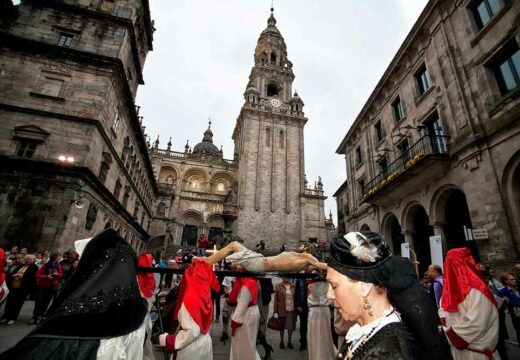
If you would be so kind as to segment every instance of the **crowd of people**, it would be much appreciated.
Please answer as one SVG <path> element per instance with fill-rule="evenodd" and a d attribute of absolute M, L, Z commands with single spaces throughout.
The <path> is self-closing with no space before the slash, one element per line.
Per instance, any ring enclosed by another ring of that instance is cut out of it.
<path fill-rule="evenodd" d="M 520 341 L 520 298 L 516 274 L 504 271 L 497 279 L 494 268 L 477 263 L 468 247 L 449 250 L 444 263 L 430 265 L 421 282 L 407 259 L 393 255 L 381 235 L 370 232 L 354 232 L 332 240 L 328 261 L 322 264 L 313 256 L 314 246 L 303 246 L 296 252 L 283 252 L 273 257 L 265 257 L 235 242 L 218 251 L 206 254 L 207 238 L 198 243 L 197 248 L 180 250 L 175 256 L 155 262 L 150 254 L 136 255 L 126 241 L 110 229 L 93 238 L 84 249 L 81 259 L 74 249 L 63 254 L 43 252 L 32 255 L 15 247 L 0 256 L 2 294 L 5 299 L 5 310 L 0 322 L 13 325 L 26 299 L 35 299 L 32 324 L 41 324 L 16 346 L 0 356 L 7 359 L 14 354 L 25 354 L 27 359 L 38 358 L 46 351 L 58 348 L 77 360 L 85 358 L 110 359 L 116 356 L 122 359 L 154 359 L 152 348 L 173 354 L 175 359 L 213 359 L 210 327 L 220 327 L 224 345 L 230 339 L 230 360 L 260 360 L 257 344 L 262 346 L 262 359 L 269 359 L 274 349 L 265 336 L 269 330 L 279 332 L 280 342 L 277 351 L 295 348 L 294 337 L 298 337 L 300 351 L 307 350 L 309 360 L 389 358 L 394 359 L 508 359 L 504 340 L 508 337 L 505 321 L 509 315 Z M 184 269 L 166 274 L 164 281 L 151 273 L 138 273 L 137 266 Z M 265 271 L 306 273 L 300 276 L 275 278 L 258 274 Z M 73 331 L 78 337 L 71 336 L 67 331 L 72 320 L 79 320 L 85 325 Z M 237 277 L 221 276 L 220 269 L 245 273 Z M 95 352 L 95 358 L 81 355 Z M 261 243 L 255 250 L 263 251 Z M 295 332 L 299 321 L 299 334 Z"/>
<path fill-rule="evenodd" d="M 34 301 L 34 306 L 32 318 L 29 324 L 39 324 L 42 320 L 47 309 L 52 300 L 60 290 L 68 281 L 79 264 L 79 257 L 76 251 L 72 249 L 62 254 L 56 252 L 49 255 L 49 251 L 43 251 L 32 254 L 25 248 L 20 249 L 16 245 L 9 251 L 3 251 L 2 261 L 3 275 L 1 280 L 2 290 L 0 294 L 0 304 L 5 303 L 4 311 L 0 320 L 0 324 L 13 325 L 17 320 L 24 303 L 28 300 Z"/>

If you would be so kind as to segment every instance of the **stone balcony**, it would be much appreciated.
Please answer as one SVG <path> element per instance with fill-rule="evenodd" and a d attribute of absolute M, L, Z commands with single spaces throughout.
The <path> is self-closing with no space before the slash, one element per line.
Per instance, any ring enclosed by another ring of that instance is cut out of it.
<path fill-rule="evenodd" d="M 407 152 L 398 157 L 381 172 L 367 183 L 363 188 L 363 202 L 380 205 L 398 200 L 406 194 L 419 188 L 423 185 L 438 177 L 443 175 L 449 166 L 450 148 L 449 137 L 443 136 L 425 135 L 410 147 Z"/>

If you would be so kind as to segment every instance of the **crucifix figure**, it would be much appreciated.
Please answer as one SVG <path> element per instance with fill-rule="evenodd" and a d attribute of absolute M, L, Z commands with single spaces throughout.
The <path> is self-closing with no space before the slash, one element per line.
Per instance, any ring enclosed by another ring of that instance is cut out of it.
<path fill-rule="evenodd" d="M 215 264 L 226 258 L 227 261 L 240 266 L 251 272 L 259 272 L 257 273 L 278 271 L 283 272 L 296 272 L 305 270 L 311 266 L 323 270 L 327 270 L 327 265 L 321 262 L 309 253 L 283 252 L 275 256 L 266 257 L 247 248 L 239 242 L 235 241 L 218 251 L 213 252 L 211 256 L 199 258 L 211 265 Z"/>

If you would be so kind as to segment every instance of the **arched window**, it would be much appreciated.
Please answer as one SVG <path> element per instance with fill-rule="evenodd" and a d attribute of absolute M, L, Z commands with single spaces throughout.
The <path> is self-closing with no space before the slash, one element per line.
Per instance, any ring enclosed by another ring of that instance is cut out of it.
<path fill-rule="evenodd" d="M 276 83 L 269 83 L 267 87 L 267 96 L 278 96 L 279 94 L 279 89 Z"/>
<path fill-rule="evenodd" d="M 200 181 L 197 179 L 193 179 L 190 184 L 192 189 L 195 190 L 199 190 L 201 185 Z"/>
<path fill-rule="evenodd" d="M 270 142 L 271 136 L 270 132 L 271 132 L 269 127 L 267 127 L 265 131 L 265 136 L 266 136 L 265 140 L 266 146 L 270 146 Z"/>
<path fill-rule="evenodd" d="M 277 60 L 277 56 L 276 52 L 273 51 L 271 54 L 270 61 L 272 64 L 276 64 Z"/>
<path fill-rule="evenodd" d="M 122 186 L 122 184 L 119 178 L 118 178 L 115 185 L 114 192 L 114 197 L 119 200 L 120 193 Z"/>
<path fill-rule="evenodd" d="M 165 216 L 166 208 L 166 204 L 162 201 L 158 203 L 157 208 L 157 216 Z"/>
<path fill-rule="evenodd" d="M 225 190 L 225 184 L 223 183 L 218 183 L 217 186 L 217 191 L 222 192 L 226 191 Z"/>
<path fill-rule="evenodd" d="M 282 148 L 283 149 L 285 145 L 284 142 L 285 142 L 284 135 L 284 131 L 282 130 L 280 130 L 279 135 L 279 142 L 280 148 Z"/>

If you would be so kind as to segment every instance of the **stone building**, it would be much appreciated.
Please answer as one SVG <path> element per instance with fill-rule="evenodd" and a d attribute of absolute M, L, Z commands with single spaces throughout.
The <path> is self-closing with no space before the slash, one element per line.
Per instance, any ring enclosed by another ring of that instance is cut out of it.
<path fill-rule="evenodd" d="M 321 179 L 313 190 L 306 186 L 304 156 L 304 126 L 308 120 L 303 111 L 304 103 L 297 93 L 293 95 L 292 86 L 295 77 L 292 70 L 292 65 L 287 56 L 287 48 L 284 40 L 276 25 L 276 20 L 271 12 L 267 28 L 261 33 L 254 54 L 254 63 L 244 95 L 246 100 L 237 119 L 233 136 L 235 144 L 235 157 L 238 162 L 238 196 L 239 216 L 234 224 L 236 233 L 246 239 L 264 240 L 268 246 L 284 243 L 294 246 L 301 240 L 316 239 L 323 242 L 326 238 L 325 231 L 324 197 Z"/>
<path fill-rule="evenodd" d="M 464 1 L 430 0 L 336 151 L 345 155 L 347 179 L 336 193 L 340 229 L 344 232 L 356 229 L 369 229 L 383 233 L 398 254 L 402 242 L 408 242 L 418 255 L 422 270 L 430 263 L 429 237 L 436 234 L 442 237 L 443 249 L 470 245 L 483 262 L 505 267 L 518 260 L 520 235 L 520 126 L 519 115 L 520 73 L 519 26 L 520 2 L 508 0 L 486 0 Z"/>
<path fill-rule="evenodd" d="M 138 250 L 144 249 L 153 213 L 152 209 L 158 191 L 134 100 L 138 85 L 143 83 L 142 71 L 147 53 L 152 50 L 153 30 L 148 0 L 114 1 L 110 0 L 23 1 L 15 7 L 10 0 L 2 0 L 2 15 L 0 23 L 0 163 L 0 247 L 19 245 L 34 251 L 42 249 L 68 249 L 74 240 L 89 237 L 107 227 L 115 228 Z"/>
<path fill-rule="evenodd" d="M 222 232 L 223 225 L 221 217 L 225 197 L 231 187 L 237 199 L 238 218 L 234 223 L 234 234 L 243 238 L 249 246 L 263 239 L 268 247 L 276 250 L 283 243 L 294 249 L 300 241 L 326 241 L 323 185 L 321 179 L 312 187 L 306 183 L 304 165 L 304 126 L 307 121 L 303 111 L 303 100 L 291 90 L 293 80 L 292 63 L 288 60 L 285 42 L 276 26 L 276 21 L 272 13 L 267 28 L 261 33 L 254 55 L 254 63 L 244 95 L 245 101 L 238 117 L 233 135 L 235 147 L 233 160 L 224 160 L 221 151 L 212 142 L 212 134 L 210 128 L 205 132 L 203 141 L 195 146 L 191 153 L 188 145 L 183 153 L 171 151 L 171 143 L 167 149 L 152 148 L 151 153 L 155 173 L 159 183 L 159 189 L 169 186 L 175 189 L 176 197 L 172 203 L 165 199 L 158 202 L 157 213 L 168 215 L 155 225 L 153 235 L 159 235 L 164 228 L 172 232 L 171 239 L 176 245 L 185 241 L 192 244 L 201 232 L 211 236 Z M 175 225 L 167 229 L 169 221 Z"/>
<path fill-rule="evenodd" d="M 156 202 L 155 219 L 150 232 L 154 236 L 168 236 L 166 244 L 176 244 L 195 245 L 199 234 L 206 234 L 211 241 L 218 235 L 222 236 L 224 225 L 221 215 L 225 198 L 228 192 L 236 178 L 237 164 L 232 160 L 223 159 L 223 151 L 213 144 L 213 134 L 209 126 L 204 133 L 202 141 L 194 146 L 192 150 L 187 143 L 184 152 L 172 151 L 171 137 L 165 149 L 159 149 L 159 138 L 150 149 L 154 173 L 158 182 L 159 196 Z"/>

